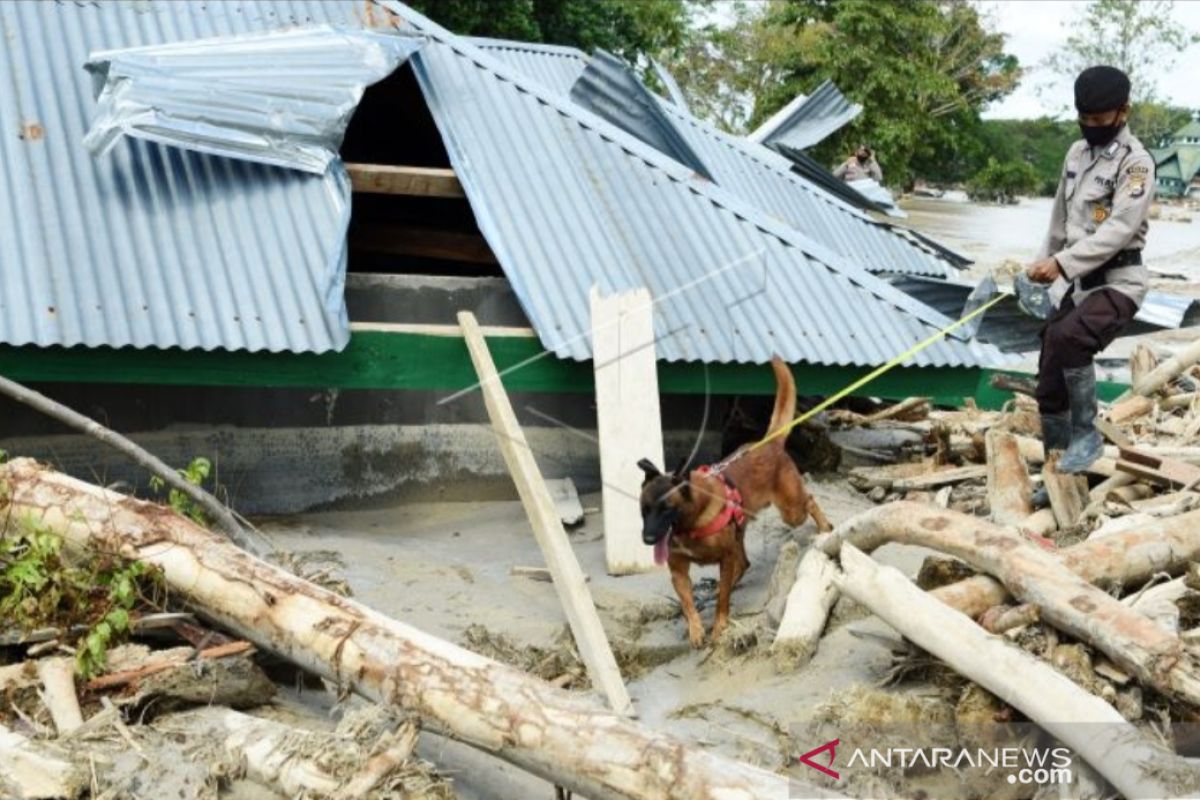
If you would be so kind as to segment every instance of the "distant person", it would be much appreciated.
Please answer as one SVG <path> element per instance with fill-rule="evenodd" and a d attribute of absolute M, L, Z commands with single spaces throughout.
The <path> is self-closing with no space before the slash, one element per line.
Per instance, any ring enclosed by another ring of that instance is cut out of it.
<path fill-rule="evenodd" d="M 1038 284 L 1049 284 L 1048 319 L 1042 331 L 1037 396 L 1046 450 L 1065 450 L 1058 465 L 1062 473 L 1082 473 L 1103 454 L 1103 440 L 1095 425 L 1098 408 L 1094 356 L 1106 348 L 1135 315 L 1148 290 L 1148 272 L 1141 260 L 1155 184 L 1153 158 L 1127 127 L 1131 81 L 1123 71 L 1110 66 L 1093 66 L 1081 72 L 1074 83 L 1074 97 L 1082 138 L 1068 149 L 1054 202 L 1048 234 L 1035 262 L 1018 279 L 1019 297 L 1023 278 Z M 1025 297 L 1038 293 L 1026 283 Z"/>
<path fill-rule="evenodd" d="M 874 156 L 874 152 L 865 144 L 860 144 L 853 155 L 835 169 L 833 173 L 834 177 L 847 181 L 851 181 L 869 178 L 873 178 L 877 183 L 882 183 L 882 171 Z"/>

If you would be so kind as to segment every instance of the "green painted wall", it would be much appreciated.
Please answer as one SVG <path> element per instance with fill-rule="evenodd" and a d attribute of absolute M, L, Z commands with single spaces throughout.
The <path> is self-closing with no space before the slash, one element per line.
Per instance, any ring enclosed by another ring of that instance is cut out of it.
<path fill-rule="evenodd" d="M 216 352 L 147 349 L 0 347 L 0 374 L 16 381 L 364 389 L 416 389 L 455 391 L 472 385 L 476 379 L 464 341 L 458 337 L 396 332 L 355 331 L 347 348 L 338 354 L 302 355 L 282 353 Z M 495 362 L 504 375 L 504 385 L 511 391 L 567 393 L 590 393 L 593 388 L 591 363 L 561 360 L 543 351 L 537 338 L 504 336 L 487 339 Z M 862 394 L 899 399 L 916 395 L 931 396 L 937 404 L 955 406 L 972 396 L 982 408 L 998 408 L 1012 395 L 989 388 L 990 372 L 981 369 L 897 368 L 865 387 Z M 659 362 L 660 390 L 669 394 L 772 394 L 775 388 L 771 370 L 765 366 L 728 364 L 710 365 Z M 829 395 L 869 372 L 868 368 L 794 366 L 799 394 Z M 1109 400 L 1126 387 L 1104 383 L 1100 391 Z"/>

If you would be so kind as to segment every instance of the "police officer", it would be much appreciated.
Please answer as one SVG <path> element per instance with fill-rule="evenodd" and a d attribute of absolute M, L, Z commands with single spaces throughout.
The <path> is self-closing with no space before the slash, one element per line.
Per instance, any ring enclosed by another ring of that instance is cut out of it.
<path fill-rule="evenodd" d="M 835 169 L 833 173 L 834 177 L 847 181 L 872 178 L 877 182 L 882 183 L 882 172 L 878 163 L 875 159 L 873 151 L 865 144 L 859 144 L 854 155 L 849 158 Z"/>
<path fill-rule="evenodd" d="M 1103 440 L 1094 424 L 1098 411 L 1094 359 L 1134 316 L 1148 289 L 1148 271 L 1141 261 L 1154 187 L 1154 160 L 1126 126 L 1129 109 L 1130 81 L 1124 72 L 1111 66 L 1095 66 L 1080 72 L 1073 89 L 1082 137 L 1068 151 L 1055 198 L 1049 230 L 1037 260 L 1026 268 L 1027 280 L 1050 285 L 1050 295 L 1060 302 L 1042 330 L 1037 396 L 1046 450 L 1065 450 L 1059 463 L 1060 472 L 1083 473 L 1103 452 Z"/>

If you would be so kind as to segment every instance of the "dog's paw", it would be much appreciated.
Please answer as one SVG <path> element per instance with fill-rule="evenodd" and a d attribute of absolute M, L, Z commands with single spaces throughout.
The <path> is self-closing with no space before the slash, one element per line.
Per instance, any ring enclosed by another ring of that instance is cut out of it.
<path fill-rule="evenodd" d="M 698 649 L 702 648 L 704 644 L 705 636 L 703 628 L 697 625 L 693 627 L 689 626 L 688 636 L 690 644 L 694 649 Z"/>

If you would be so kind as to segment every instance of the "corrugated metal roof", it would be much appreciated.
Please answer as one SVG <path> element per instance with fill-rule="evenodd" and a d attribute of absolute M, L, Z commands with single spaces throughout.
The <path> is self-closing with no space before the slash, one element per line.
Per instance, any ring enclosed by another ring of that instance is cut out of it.
<path fill-rule="evenodd" d="M 850 102 L 830 80 L 826 80 L 810 95 L 800 95 L 766 121 L 749 136 L 752 141 L 765 145 L 780 144 L 799 150 L 814 146 L 861 114 L 863 106 Z"/>
<path fill-rule="evenodd" d="M 977 332 L 977 339 L 994 345 L 1007 352 L 1031 352 L 1040 349 L 1040 333 L 1043 323 L 1021 311 L 1014 297 L 1005 289 L 1006 298 L 985 312 Z M 1195 299 L 1150 290 L 1132 322 L 1121 331 L 1120 337 L 1136 336 L 1161 330 L 1195 326 L 1200 321 L 1200 304 Z M 944 314 L 956 317 L 961 314 L 965 302 L 973 287 L 968 283 L 919 278 L 912 276 L 888 276 L 893 285 Z"/>
<path fill-rule="evenodd" d="M 596 53 L 569 92 L 572 101 L 711 181 L 712 176 L 660 108 L 660 98 L 654 96 L 625 63 L 614 55 L 601 50 Z"/>
<path fill-rule="evenodd" d="M 590 355 L 588 289 L 596 284 L 605 294 L 646 285 L 654 298 L 658 354 L 664 359 L 764 363 L 775 353 L 792 362 L 864 366 L 881 364 L 949 321 L 721 187 L 707 182 L 667 157 L 409 9 L 391 1 L 387 3 L 432 41 L 410 61 L 483 233 L 498 258 L 544 346 L 560 356 L 586 360 Z M 994 366 L 1007 361 L 996 349 L 976 343 L 942 339 L 911 360 L 921 366 Z"/>
<path fill-rule="evenodd" d="M 5 88 L 0 93 L 0 232 L 0 341 L 9 344 L 116 346 L 320 352 L 343 347 L 350 337 L 343 296 L 350 189 L 344 176 L 335 180 L 126 139 L 106 159 L 92 159 L 81 142 L 94 109 L 92 81 L 81 65 L 96 51 L 318 23 L 356 25 L 373 10 L 359 1 L 245 2 L 178 1 L 89 3 L 8 1 L 0 3 L 0 72 Z"/>
<path fill-rule="evenodd" d="M 869 271 L 944 277 L 958 274 L 958 268 L 971 261 L 957 256 L 951 257 L 913 236 L 907 230 L 876 221 L 846 201 L 792 171 L 792 162 L 778 153 L 740 137 L 733 136 L 691 115 L 687 110 L 662 99 L 659 105 L 718 184 Z M 472 38 L 485 51 L 558 95 L 566 96 L 587 64 L 587 56 L 578 49 L 559 47 L 548 50 L 543 46 Z"/>
<path fill-rule="evenodd" d="M 345 131 L 366 87 L 388 76 L 423 44 L 421 37 L 323 25 L 163 44 L 93 53 L 85 67 L 100 85 L 93 122 L 83 143 L 95 155 L 104 155 L 125 135 L 195 151 L 322 174 L 337 157 Z"/>

